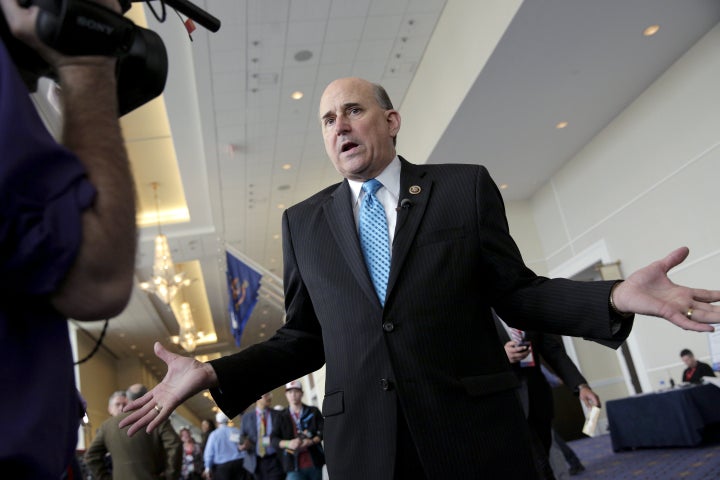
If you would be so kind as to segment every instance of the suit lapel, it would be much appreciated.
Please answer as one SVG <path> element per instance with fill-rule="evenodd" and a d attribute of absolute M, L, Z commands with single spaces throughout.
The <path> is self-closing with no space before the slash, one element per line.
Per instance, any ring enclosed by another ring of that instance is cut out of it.
<path fill-rule="evenodd" d="M 392 258 L 387 290 L 389 297 L 420 224 L 431 194 L 432 181 L 425 177 L 425 172 L 423 167 L 411 164 L 400 157 L 401 163 L 401 172 L 399 200 L 407 199 L 411 202 L 409 207 L 399 209 L 397 219 L 395 234 L 392 249 Z"/>
<path fill-rule="evenodd" d="M 351 193 L 348 181 L 344 180 L 331 196 L 330 200 L 322 206 L 335 240 L 347 262 L 360 287 L 372 301 L 380 305 L 377 295 L 371 282 L 360 246 L 351 203 Z"/>

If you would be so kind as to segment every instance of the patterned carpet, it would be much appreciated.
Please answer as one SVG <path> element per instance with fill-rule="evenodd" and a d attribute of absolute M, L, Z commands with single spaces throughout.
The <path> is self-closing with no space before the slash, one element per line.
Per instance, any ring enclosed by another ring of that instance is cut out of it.
<path fill-rule="evenodd" d="M 720 479 L 720 442 L 692 448 L 641 449 L 614 453 L 611 446 L 610 434 L 596 437 L 577 440 L 568 443 L 582 461 L 586 470 L 573 477 L 579 480 L 602 479 L 614 480 L 635 479 L 694 479 Z"/>

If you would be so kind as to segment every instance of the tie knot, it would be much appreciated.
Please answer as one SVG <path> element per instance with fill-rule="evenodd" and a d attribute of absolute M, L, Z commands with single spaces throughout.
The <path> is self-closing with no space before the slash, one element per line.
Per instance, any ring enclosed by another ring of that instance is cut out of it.
<path fill-rule="evenodd" d="M 381 182 L 380 182 L 376 179 L 371 179 L 363 183 L 362 188 L 367 194 L 373 195 L 383 186 Z"/>

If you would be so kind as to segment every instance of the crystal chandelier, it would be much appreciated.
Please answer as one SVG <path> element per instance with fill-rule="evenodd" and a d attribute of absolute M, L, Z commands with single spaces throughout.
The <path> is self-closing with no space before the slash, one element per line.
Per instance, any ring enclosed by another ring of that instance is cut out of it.
<path fill-rule="evenodd" d="M 159 207 L 157 191 L 158 182 L 153 182 L 152 186 L 154 194 L 158 233 L 155 239 L 155 247 L 153 269 L 153 274 L 150 280 L 139 284 L 140 288 L 150 293 L 154 293 L 159 298 L 168 306 L 181 288 L 190 284 L 192 280 L 184 278 L 184 272 L 175 273 L 175 267 L 171 257 L 170 250 L 166 236 L 162 233 L 161 228 Z"/>
<path fill-rule="evenodd" d="M 204 333 L 197 331 L 192 314 L 190 306 L 188 302 L 183 302 L 180 306 L 180 310 L 179 315 L 176 316 L 180 327 L 179 335 L 171 337 L 172 343 L 179 344 L 186 352 L 193 352 L 197 346 L 197 342 L 204 337 Z"/>

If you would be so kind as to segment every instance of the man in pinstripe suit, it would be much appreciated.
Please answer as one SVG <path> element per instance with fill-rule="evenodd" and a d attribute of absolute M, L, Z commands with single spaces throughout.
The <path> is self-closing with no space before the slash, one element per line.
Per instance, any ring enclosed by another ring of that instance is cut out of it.
<path fill-rule="evenodd" d="M 395 141 L 401 121 L 382 88 L 355 77 L 332 81 L 321 98 L 320 117 L 327 154 L 345 180 L 288 209 L 283 215 L 284 281 L 288 322 L 269 340 L 238 353 L 205 364 L 172 354 L 156 344 L 156 354 L 170 365 L 165 379 L 145 398 L 126 407 L 137 410 L 127 421 L 131 434 L 146 425 L 151 429 L 182 401 L 201 389 L 209 387 L 219 407 L 233 416 L 265 391 L 327 365 L 324 403 L 326 460 L 331 479 L 344 480 L 535 478 L 527 424 L 514 392 L 518 381 L 510 371 L 490 313 L 493 306 L 503 318 L 516 319 L 514 327 L 590 338 L 615 348 L 620 345 L 631 329 L 633 312 L 662 316 L 681 326 L 703 331 L 713 330 L 705 324 L 720 321 L 720 313 L 706 302 L 720 300 L 720 292 L 693 290 L 672 284 L 665 273 L 684 259 L 688 250 L 680 249 L 630 276 L 625 282 L 576 282 L 538 277 L 525 266 L 509 231 L 500 194 L 485 168 L 478 165 L 413 165 L 395 154 Z M 392 255 L 385 296 L 379 299 L 368 272 L 358 239 L 356 216 L 362 199 L 361 184 L 375 178 L 383 184 L 376 195 L 386 212 Z"/>

